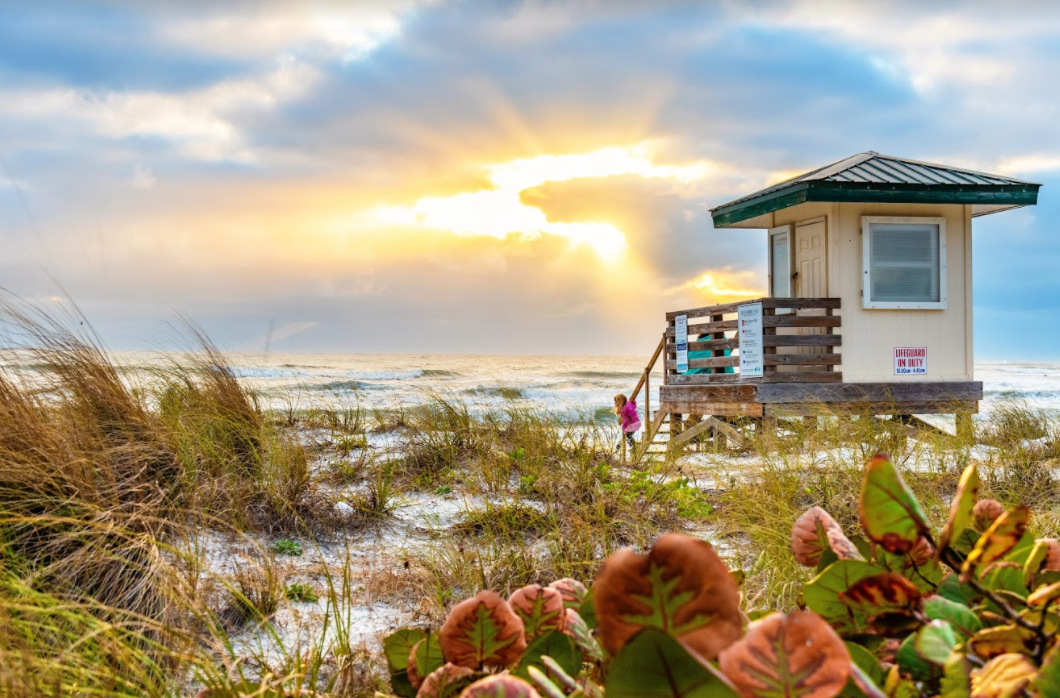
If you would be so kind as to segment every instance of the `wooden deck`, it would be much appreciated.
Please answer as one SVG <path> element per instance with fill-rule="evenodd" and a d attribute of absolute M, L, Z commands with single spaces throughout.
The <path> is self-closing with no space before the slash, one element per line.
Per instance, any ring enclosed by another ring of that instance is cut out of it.
<path fill-rule="evenodd" d="M 667 327 L 631 398 L 645 388 L 645 439 L 636 457 L 642 456 L 658 434 L 669 434 L 671 447 L 688 442 L 690 424 L 697 434 L 711 431 L 716 438 L 735 439 L 726 422 L 738 417 L 751 418 L 765 427 L 779 419 L 827 415 L 852 416 L 956 414 L 959 426 L 968 424 L 983 397 L 982 382 L 938 382 L 904 380 L 900 382 L 844 383 L 842 365 L 841 302 L 836 298 L 763 299 L 674 311 L 666 314 Z M 763 376 L 750 378 L 741 377 L 739 357 L 730 353 L 738 348 L 736 313 L 745 302 L 763 304 Z M 688 360 L 688 373 L 678 373 L 675 319 L 682 314 L 688 317 L 688 351 L 708 353 Z M 657 410 L 650 404 L 649 377 L 655 362 L 662 357 L 664 382 L 660 389 Z M 661 428 L 669 420 L 670 432 Z"/>

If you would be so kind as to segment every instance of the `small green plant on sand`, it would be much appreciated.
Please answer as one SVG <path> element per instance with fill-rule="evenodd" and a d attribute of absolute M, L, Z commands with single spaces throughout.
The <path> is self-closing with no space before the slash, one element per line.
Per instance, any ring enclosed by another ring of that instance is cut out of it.
<path fill-rule="evenodd" d="M 301 556 L 303 552 L 302 544 L 292 539 L 283 538 L 276 541 L 272 544 L 271 548 L 275 553 L 290 556 Z"/>
<path fill-rule="evenodd" d="M 290 583 L 286 589 L 285 594 L 288 599 L 297 602 L 306 602 L 311 603 L 316 602 L 318 598 L 314 590 L 310 585 L 301 583 Z"/>
<path fill-rule="evenodd" d="M 1006 510 L 993 499 L 976 500 L 980 482 L 975 464 L 964 470 L 944 528 L 936 534 L 895 465 L 883 455 L 872 458 L 864 472 L 858 509 L 862 535 L 848 535 L 825 510 L 812 506 L 791 525 L 791 550 L 798 563 L 815 569 L 815 576 L 803 586 L 800 607 L 784 611 L 741 608 L 740 575 L 731 572 L 709 543 L 678 534 L 663 534 L 643 556 L 625 548 L 606 559 L 591 589 L 572 579 L 519 588 L 506 599 L 487 589 L 453 607 L 438 631 L 402 629 L 383 640 L 394 694 L 404 697 L 546 696 L 556 698 L 619 696 L 796 696 L 819 698 L 846 696 L 1048 697 L 1060 695 L 1060 617 L 1052 608 L 1060 602 L 1060 543 L 1027 535 L 1031 512 L 1022 504 Z"/>
<path fill-rule="evenodd" d="M 437 495 L 442 496 L 450 494 L 452 490 L 451 486 L 447 485 L 440 485 L 435 489 L 434 494 Z"/>

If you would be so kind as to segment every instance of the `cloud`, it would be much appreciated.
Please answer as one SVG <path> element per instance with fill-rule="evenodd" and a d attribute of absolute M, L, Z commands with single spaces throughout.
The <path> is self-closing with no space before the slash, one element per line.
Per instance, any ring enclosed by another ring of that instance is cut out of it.
<path fill-rule="evenodd" d="M 316 80 L 317 72 L 310 66 L 291 58 L 284 58 L 269 70 L 253 77 L 223 81 L 205 88 L 182 93 L 102 91 L 84 90 L 67 87 L 0 89 L 0 101 L 7 119 L 41 120 L 82 125 L 95 135 L 116 141 L 134 138 L 156 137 L 172 142 L 181 156 L 194 160 L 254 161 L 255 156 L 238 124 L 241 116 L 272 109 L 304 93 Z"/>

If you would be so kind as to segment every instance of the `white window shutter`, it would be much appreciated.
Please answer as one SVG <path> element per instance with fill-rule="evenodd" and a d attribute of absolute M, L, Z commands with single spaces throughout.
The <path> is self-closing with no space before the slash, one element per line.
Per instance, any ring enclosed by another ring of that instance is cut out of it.
<path fill-rule="evenodd" d="M 770 235 L 771 296 L 777 298 L 791 298 L 791 292 L 790 231 L 786 225 L 783 232 L 777 232 Z"/>

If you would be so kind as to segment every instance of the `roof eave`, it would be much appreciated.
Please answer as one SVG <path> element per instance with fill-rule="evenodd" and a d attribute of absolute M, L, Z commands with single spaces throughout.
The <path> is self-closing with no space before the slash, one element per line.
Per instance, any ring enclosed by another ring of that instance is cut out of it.
<path fill-rule="evenodd" d="M 1036 204 L 1040 185 L 1031 183 L 1014 185 L 924 185 L 811 181 L 805 181 L 771 192 L 765 196 L 718 207 L 711 212 L 715 228 L 735 227 L 738 222 L 807 202 L 958 204 L 1001 206 L 1012 208 Z"/>

